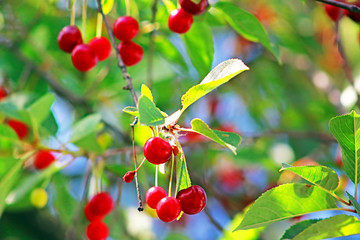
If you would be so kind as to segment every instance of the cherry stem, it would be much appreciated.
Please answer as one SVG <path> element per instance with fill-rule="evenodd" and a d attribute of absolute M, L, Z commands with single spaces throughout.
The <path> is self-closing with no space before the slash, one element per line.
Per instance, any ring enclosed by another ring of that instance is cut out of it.
<path fill-rule="evenodd" d="M 170 178 L 169 185 L 168 196 L 171 197 L 171 193 L 172 183 L 173 178 L 174 162 L 174 156 L 172 153 L 171 162 L 171 167 Z"/>
<path fill-rule="evenodd" d="M 151 32 L 150 31 L 149 39 L 150 37 L 149 44 L 148 63 L 148 67 L 147 82 L 149 86 L 150 87 L 151 87 L 153 80 L 153 66 L 154 48 L 154 39 L 156 31 L 155 26 L 156 17 L 158 0 L 154 0 L 152 5 L 151 8 L 152 16 L 150 21 L 153 25 L 154 26 Z"/>
<path fill-rule="evenodd" d="M 75 16 L 76 10 L 75 6 L 76 4 L 76 0 L 75 0 L 72 6 L 71 7 L 71 12 L 70 25 L 73 25 L 71 26 L 75 25 Z"/>
<path fill-rule="evenodd" d="M 83 0 L 82 15 L 82 32 L 84 39 L 85 37 L 86 24 L 87 16 L 87 0 Z"/>
<path fill-rule="evenodd" d="M 100 13 L 98 13 L 97 18 L 97 24 L 96 33 L 96 37 L 99 37 L 97 38 L 101 37 L 102 33 L 102 27 L 103 21 L 102 17 Z"/>
<path fill-rule="evenodd" d="M 130 14 L 130 7 L 131 3 L 130 5 L 130 0 L 125 0 L 126 14 L 128 16 L 130 16 L 131 12 Z"/>
<path fill-rule="evenodd" d="M 140 164 L 135 170 L 135 172 L 137 172 L 145 162 L 146 160 L 146 158 L 144 158 Z"/>
<path fill-rule="evenodd" d="M 158 179 L 159 165 L 156 165 L 155 170 L 155 186 L 158 186 Z"/>

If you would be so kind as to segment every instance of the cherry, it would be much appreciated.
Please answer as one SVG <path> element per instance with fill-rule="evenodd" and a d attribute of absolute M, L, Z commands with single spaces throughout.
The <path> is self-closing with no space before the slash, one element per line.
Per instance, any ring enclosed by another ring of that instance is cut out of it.
<path fill-rule="evenodd" d="M 347 15 L 354 21 L 360 23 L 360 13 L 356 13 L 351 11 L 347 11 Z M 350 4 L 355 5 L 359 7 L 360 7 L 360 0 L 357 1 Z"/>
<path fill-rule="evenodd" d="M 163 197 L 158 203 L 156 209 L 157 214 L 160 219 L 165 222 L 170 222 L 174 220 L 180 215 L 181 211 L 181 207 L 180 203 L 176 198 L 172 197 Z"/>
<path fill-rule="evenodd" d="M 118 47 L 119 52 L 123 61 L 126 66 L 131 66 L 135 65 L 140 62 L 143 56 L 143 50 L 141 46 L 131 41 L 124 41 L 119 44 Z"/>
<path fill-rule="evenodd" d="M 6 97 L 7 97 L 7 92 L 5 88 L 1 86 L 0 87 L 0 101 Z"/>
<path fill-rule="evenodd" d="M 96 65 L 97 61 L 97 56 L 96 54 L 88 44 L 78 44 L 74 49 L 71 54 L 71 56 L 74 67 L 80 71 L 84 71 L 82 72 L 88 71 L 94 67 Z"/>
<path fill-rule="evenodd" d="M 178 192 L 176 197 L 179 201 L 181 205 L 181 209 L 184 213 L 191 214 L 196 214 L 203 210 L 206 204 L 207 198 L 206 199 L 206 194 L 203 188 L 199 186 L 195 185 L 188 188 L 182 190 Z"/>
<path fill-rule="evenodd" d="M 90 205 L 88 202 L 85 206 L 84 211 L 84 213 L 86 217 L 90 222 L 97 221 L 102 221 L 104 219 L 105 215 L 97 215 L 93 213 L 90 207 Z"/>
<path fill-rule="evenodd" d="M 170 158 L 172 154 L 172 148 L 170 144 L 168 142 L 161 138 L 157 137 L 152 137 L 147 140 L 147 141 L 144 146 L 143 152 L 145 157 L 149 162 L 154 164 L 157 165 L 167 162 Z"/>
<path fill-rule="evenodd" d="M 197 2 L 199 3 L 195 3 L 194 0 L 179 0 L 179 3 L 182 9 L 187 12 L 194 15 L 199 15 L 205 12 L 209 4 L 208 5 L 208 0 L 201 0 Z"/>
<path fill-rule="evenodd" d="M 137 34 L 139 30 L 139 25 L 137 21 L 137 20 L 130 16 L 124 16 L 117 18 L 116 21 L 115 20 L 113 27 L 114 34 L 116 38 L 122 41 L 129 41 L 134 38 Z"/>
<path fill-rule="evenodd" d="M 89 224 L 86 231 L 86 234 L 89 240 L 104 240 L 108 237 L 109 233 L 109 230 L 106 224 L 100 221 L 94 221 Z"/>
<path fill-rule="evenodd" d="M 96 54 L 99 61 L 102 61 L 106 59 L 110 56 L 111 52 L 111 45 L 108 39 L 102 36 L 103 37 L 95 37 L 90 40 L 89 45 L 91 48 L 95 53 Z"/>
<path fill-rule="evenodd" d="M 91 217 L 89 218 L 97 218 L 109 214 L 112 210 L 114 206 L 114 203 L 112 198 L 109 193 L 105 192 L 101 192 L 97 194 L 88 202 L 88 207 L 87 212 L 88 210 L 88 215 L 86 215 Z"/>
<path fill-rule="evenodd" d="M 55 158 L 51 152 L 47 150 L 41 150 L 36 154 L 34 162 L 34 167 L 39 170 L 45 169 L 46 168 L 52 164 L 55 160 Z"/>
<path fill-rule="evenodd" d="M 7 121 L 7 125 L 9 125 L 16 133 L 20 139 L 24 139 L 28 134 L 28 128 L 26 124 L 20 121 L 13 119 L 11 119 Z"/>
<path fill-rule="evenodd" d="M 129 171 L 124 175 L 123 180 L 128 183 L 132 182 L 133 179 L 136 172 L 134 171 Z"/>
<path fill-rule="evenodd" d="M 146 193 L 146 202 L 150 208 L 156 209 L 157 205 L 161 199 L 162 199 L 167 196 L 167 195 L 164 189 L 158 186 L 152 186 Z"/>
<path fill-rule="evenodd" d="M 176 33 L 182 34 L 183 33 L 187 32 L 190 28 L 193 22 L 193 18 L 191 14 L 187 12 L 180 8 L 181 9 L 176 9 L 171 12 L 170 15 L 168 19 L 168 25 L 170 30 Z"/>
<path fill-rule="evenodd" d="M 59 32 L 58 37 L 58 39 L 57 39 L 60 49 L 62 49 L 64 52 L 71 53 L 75 47 L 83 42 L 80 30 L 75 26 L 66 26 Z"/>
<path fill-rule="evenodd" d="M 332 5 L 326 4 L 325 5 L 325 10 L 328 16 L 334 21 L 338 21 L 341 17 L 347 13 L 346 10 L 340 8 Z"/>

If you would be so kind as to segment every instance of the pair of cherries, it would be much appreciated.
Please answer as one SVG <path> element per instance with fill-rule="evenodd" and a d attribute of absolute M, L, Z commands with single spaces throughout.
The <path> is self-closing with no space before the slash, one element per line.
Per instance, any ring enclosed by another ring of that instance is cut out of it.
<path fill-rule="evenodd" d="M 106 59 L 110 56 L 111 52 L 111 45 L 108 39 L 104 37 L 95 37 L 90 40 L 89 44 L 84 44 L 83 41 L 80 30 L 75 26 L 71 25 L 72 26 L 65 26 L 59 33 L 58 38 L 58 42 L 59 46 L 64 52 L 71 53 L 71 57 L 74 67 L 80 71 L 85 72 L 95 67 L 98 61 L 102 61 Z"/>
<path fill-rule="evenodd" d="M 181 7 L 180 9 L 176 9 L 171 12 L 169 17 L 168 20 L 168 26 L 170 30 L 176 33 L 182 34 L 187 32 L 191 27 L 193 22 L 193 15 L 199 15 L 203 14 L 206 10 L 209 4 L 208 5 L 208 0 L 201 0 L 197 3 L 191 0 L 179 0 L 179 3 Z"/>
<path fill-rule="evenodd" d="M 116 19 L 114 23 L 113 28 L 114 36 L 122 42 L 118 45 L 118 49 L 124 64 L 127 66 L 132 66 L 138 64 L 142 60 L 143 56 L 143 50 L 141 46 L 131 40 L 138 34 L 139 30 L 139 25 L 136 19 L 130 16 L 123 16 Z"/>
<path fill-rule="evenodd" d="M 109 193 L 105 192 L 100 192 L 93 196 L 90 200 L 85 206 L 84 211 L 86 217 L 90 222 L 86 230 L 86 234 L 89 240 L 103 240 L 107 238 L 109 234 L 109 230 L 107 225 L 103 221 L 104 217 L 112 211 L 114 207 L 114 202 L 112 198 Z"/>
<path fill-rule="evenodd" d="M 181 212 L 182 211 L 187 214 L 193 215 L 198 213 L 204 209 L 207 200 L 205 190 L 199 186 L 195 185 L 188 188 L 182 190 L 177 193 L 176 198 L 168 196 L 167 195 L 164 189 L 158 186 L 154 186 L 149 189 L 146 194 L 146 201 L 149 207 L 155 209 L 159 218 L 160 219 L 165 222 L 170 222 L 178 218 Z"/>

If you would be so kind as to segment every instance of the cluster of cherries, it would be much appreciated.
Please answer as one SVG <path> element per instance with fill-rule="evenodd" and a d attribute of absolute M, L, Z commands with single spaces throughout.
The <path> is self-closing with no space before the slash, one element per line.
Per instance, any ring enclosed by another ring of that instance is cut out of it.
<path fill-rule="evenodd" d="M 89 240 L 103 240 L 107 238 L 109 234 L 109 230 L 107 225 L 103 221 L 106 215 L 107 215 L 113 210 L 114 206 L 114 202 L 112 198 L 109 193 L 105 192 L 100 192 L 95 195 L 89 200 L 84 209 L 84 213 L 86 217 L 90 223 L 87 227 L 86 234 Z"/>
<path fill-rule="evenodd" d="M 121 41 L 118 47 L 119 52 L 124 64 L 127 66 L 131 66 L 135 65 L 141 61 L 143 57 L 143 50 L 141 46 L 131 40 L 138 34 L 139 30 L 139 25 L 136 19 L 130 16 L 123 16 L 118 18 L 117 18 L 113 25 L 114 36 Z"/>
<path fill-rule="evenodd" d="M 193 22 L 193 15 L 199 15 L 203 14 L 206 10 L 209 4 L 208 5 L 208 0 L 201 0 L 197 3 L 191 0 L 179 0 L 179 5 L 180 3 L 181 8 L 173 10 L 170 14 L 169 18 L 168 19 L 168 26 L 170 30 L 176 33 L 182 34 L 187 32 L 191 27 Z"/>
<path fill-rule="evenodd" d="M 110 56 L 111 52 L 111 45 L 108 39 L 102 36 L 92 38 L 88 44 L 83 43 L 82 35 L 79 29 L 73 25 L 69 25 L 71 26 L 66 26 L 59 32 L 57 41 L 59 45 L 60 49 L 67 53 L 71 53 L 71 57 L 74 67 L 80 71 L 84 72 L 88 71 L 94 67 L 98 61 L 102 61 L 106 59 Z"/>
<path fill-rule="evenodd" d="M 358 23 L 360 23 L 360 13 L 358 13 L 346 10 L 333 5 L 325 4 L 325 10 L 327 14 L 333 21 L 337 21 L 343 16 L 347 16 L 354 21 Z M 357 6 L 360 7 L 360 0 L 358 0 L 354 2 L 350 4 L 352 4 Z M 347 3 L 347 1 L 345 0 L 337 0 L 338 2 Z"/>
<path fill-rule="evenodd" d="M 165 222 L 170 222 L 178 218 L 182 210 L 185 214 L 196 214 L 204 209 L 207 200 L 205 190 L 199 186 L 195 185 L 179 191 L 175 197 L 168 196 L 164 189 L 158 186 L 154 186 L 149 189 L 146 194 L 146 202 L 150 208 L 156 209 L 157 214 L 160 219 Z M 172 147 L 170 143 L 159 137 L 151 137 L 146 142 L 143 150 L 145 158 L 151 163 L 157 165 L 165 163 L 171 158 L 172 154 L 177 155 L 179 151 L 176 146 Z M 125 182 L 131 182 L 135 173 L 139 169 L 128 172 L 124 177 Z"/>

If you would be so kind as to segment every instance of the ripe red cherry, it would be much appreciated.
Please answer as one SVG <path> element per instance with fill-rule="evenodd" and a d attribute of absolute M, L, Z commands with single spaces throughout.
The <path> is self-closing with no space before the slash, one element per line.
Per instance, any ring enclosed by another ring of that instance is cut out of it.
<path fill-rule="evenodd" d="M 161 138 L 157 137 L 152 137 L 147 140 L 147 141 L 144 146 L 143 152 L 145 157 L 149 162 L 157 165 L 160 164 L 167 162 L 170 158 L 172 154 L 172 148 L 170 144 L 168 142 Z"/>
<path fill-rule="evenodd" d="M 347 11 L 347 15 L 354 21 L 360 23 L 360 13 L 356 13 L 351 11 Z M 359 7 L 360 7 L 360 0 L 357 1 L 350 4 L 355 5 Z"/>
<path fill-rule="evenodd" d="M 170 30 L 176 33 L 182 34 L 183 33 L 187 32 L 190 28 L 193 22 L 193 18 L 191 14 L 187 12 L 180 8 L 181 9 L 176 9 L 171 12 L 170 15 L 168 19 L 168 25 Z"/>
<path fill-rule="evenodd" d="M 147 191 L 146 196 L 146 202 L 150 208 L 156 209 L 157 205 L 161 199 L 162 199 L 167 196 L 167 195 L 164 189 L 158 186 L 153 186 Z"/>
<path fill-rule="evenodd" d="M 207 198 L 206 199 L 206 194 L 203 188 L 199 187 L 201 186 L 194 185 L 186 189 L 184 189 L 178 192 L 176 197 L 179 201 L 181 205 L 181 209 L 184 213 L 191 214 L 196 214 L 203 210 L 206 204 Z"/>
<path fill-rule="evenodd" d="M 88 202 L 85 206 L 84 211 L 84 213 L 86 217 L 90 222 L 97 221 L 102 221 L 104 219 L 105 215 L 98 215 L 94 214 L 90 208 L 90 204 Z"/>
<path fill-rule="evenodd" d="M 180 215 L 181 211 L 181 207 L 180 203 L 176 198 L 172 197 L 163 197 L 165 198 L 161 199 L 157 205 L 156 210 L 157 214 L 159 218 L 160 219 L 165 222 L 170 222 L 174 220 Z"/>
<path fill-rule="evenodd" d="M 341 9 L 338 7 L 332 5 L 326 4 L 325 5 L 325 10 L 328 16 L 334 21 L 336 21 L 340 19 L 340 13 Z"/>
<path fill-rule="evenodd" d="M 0 101 L 6 97 L 7 96 L 7 92 L 5 88 L 0 86 Z"/>
<path fill-rule="evenodd" d="M 109 230 L 106 224 L 100 221 L 94 221 L 89 224 L 86 231 L 86 234 L 89 240 L 104 240 L 108 237 L 109 233 Z"/>
<path fill-rule="evenodd" d="M 126 66 L 131 66 L 135 65 L 140 62 L 143 56 L 143 50 L 141 46 L 131 41 L 124 41 L 119 44 L 118 47 L 119 52 L 123 61 Z"/>
<path fill-rule="evenodd" d="M 107 215 L 108 214 L 111 212 L 114 206 L 114 203 L 112 198 L 109 193 L 105 192 L 101 192 L 97 194 L 88 202 L 88 208 L 87 210 L 89 214 L 89 216 L 93 216 L 95 218 Z"/>
<path fill-rule="evenodd" d="M 132 181 L 134 177 L 136 172 L 134 171 L 129 171 L 124 175 L 123 180 L 128 183 L 132 182 Z"/>
<path fill-rule="evenodd" d="M 103 37 L 95 37 L 90 40 L 89 45 L 91 48 L 95 53 L 97 55 L 98 61 L 102 61 L 106 59 L 110 56 L 111 52 L 111 45 L 108 39 L 102 36 Z"/>
<path fill-rule="evenodd" d="M 88 71 L 94 67 L 96 65 L 97 61 L 97 57 L 96 53 L 92 50 L 90 46 L 86 44 L 81 44 L 76 46 L 72 52 L 71 56 L 74 67 L 80 71 L 84 71 L 82 72 Z"/>
<path fill-rule="evenodd" d="M 55 158 L 51 152 L 47 150 L 41 150 L 36 154 L 34 162 L 34 167 L 39 170 L 45 169 L 46 168 L 50 165 L 55 161 Z"/>
<path fill-rule="evenodd" d="M 208 6 L 209 5 L 207 0 L 201 0 L 197 3 L 196 3 L 192 0 L 179 0 L 179 3 L 182 9 L 187 12 L 194 15 L 199 15 L 205 12 Z"/>
<path fill-rule="evenodd" d="M 71 53 L 75 47 L 79 44 L 83 43 L 82 37 L 79 29 L 75 26 L 66 26 L 59 32 L 58 37 L 58 39 L 57 39 L 60 49 L 62 49 L 64 52 Z"/>
<path fill-rule="evenodd" d="M 20 121 L 13 119 L 11 119 L 7 121 L 7 125 L 9 125 L 16 133 L 20 139 L 24 139 L 28 134 L 28 128 L 26 124 Z"/>
<path fill-rule="evenodd" d="M 116 21 L 115 20 L 113 27 L 114 34 L 116 38 L 122 41 L 129 41 L 136 36 L 139 30 L 139 25 L 137 21 L 137 20 L 130 16 L 124 16 L 117 18 Z"/>

